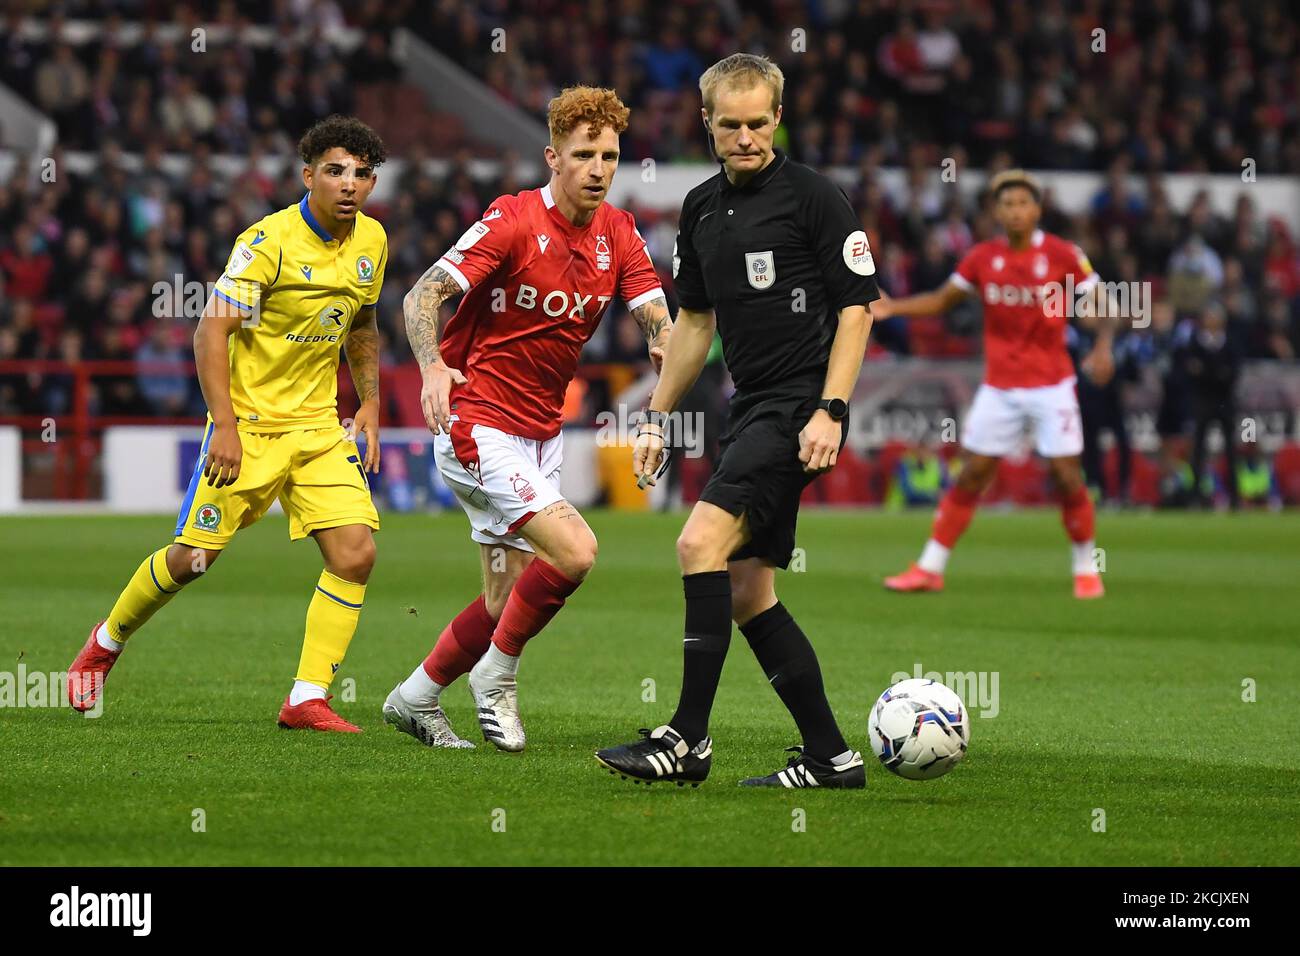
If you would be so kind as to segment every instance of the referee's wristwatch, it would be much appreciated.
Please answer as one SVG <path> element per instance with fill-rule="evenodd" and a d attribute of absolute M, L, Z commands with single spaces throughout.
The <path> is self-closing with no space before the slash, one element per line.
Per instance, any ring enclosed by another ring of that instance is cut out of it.
<path fill-rule="evenodd" d="M 821 410 L 825 410 L 832 419 L 836 421 L 841 421 L 848 415 L 848 405 L 845 400 L 837 398 L 830 398 L 819 401 L 817 408 Z"/>

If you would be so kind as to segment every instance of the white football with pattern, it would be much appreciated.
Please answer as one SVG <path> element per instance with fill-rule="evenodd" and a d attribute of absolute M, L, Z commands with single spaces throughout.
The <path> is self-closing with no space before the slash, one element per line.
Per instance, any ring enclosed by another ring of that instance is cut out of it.
<path fill-rule="evenodd" d="M 944 775 L 965 757 L 970 737 L 970 716 L 960 696 L 942 683 L 923 678 L 910 678 L 898 682 L 883 692 L 874 705 L 870 714 L 868 730 L 872 750 L 885 767 L 901 777 L 914 780 L 929 780 Z"/>

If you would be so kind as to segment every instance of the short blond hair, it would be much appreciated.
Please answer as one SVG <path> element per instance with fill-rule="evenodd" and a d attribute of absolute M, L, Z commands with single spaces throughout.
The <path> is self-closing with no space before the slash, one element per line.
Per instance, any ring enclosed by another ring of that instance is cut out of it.
<path fill-rule="evenodd" d="M 767 57 L 748 53 L 735 53 L 712 65 L 700 78 L 699 85 L 705 110 L 712 116 L 717 91 L 722 86 L 735 90 L 748 89 L 760 82 L 766 82 L 772 90 L 772 110 L 774 114 L 782 102 L 784 79 L 781 69 Z"/>
<path fill-rule="evenodd" d="M 996 200 L 1004 189 L 1014 187 L 1022 187 L 1030 191 L 1036 203 L 1041 203 L 1042 187 L 1037 178 L 1021 168 L 1005 170 L 995 175 L 989 182 L 988 186 L 991 196 Z"/>
<path fill-rule="evenodd" d="M 584 122 L 589 124 L 588 134 L 590 139 L 595 140 L 607 125 L 619 135 L 627 129 L 630 109 L 623 104 L 614 90 L 587 86 L 573 86 L 565 89 L 548 103 L 548 123 L 552 146 L 556 145 Z"/>

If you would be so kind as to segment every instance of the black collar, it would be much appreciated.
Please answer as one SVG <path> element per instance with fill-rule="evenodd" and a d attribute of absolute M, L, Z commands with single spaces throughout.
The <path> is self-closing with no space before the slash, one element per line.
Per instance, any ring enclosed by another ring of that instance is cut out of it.
<path fill-rule="evenodd" d="M 777 174 L 788 158 L 786 153 L 781 148 L 774 148 L 774 155 L 771 162 L 742 185 L 734 185 L 726 175 L 725 164 L 721 163 L 722 168 L 722 187 L 724 191 L 734 191 L 757 190 L 761 189 Z"/>

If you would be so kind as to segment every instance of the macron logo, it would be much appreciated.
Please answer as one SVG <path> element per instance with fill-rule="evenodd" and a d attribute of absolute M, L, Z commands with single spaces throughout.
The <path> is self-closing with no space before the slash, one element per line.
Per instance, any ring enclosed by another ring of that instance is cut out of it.
<path fill-rule="evenodd" d="M 482 217 L 482 222 L 490 221 L 499 218 L 503 215 L 502 210 L 498 208 L 494 208 Z"/>
<path fill-rule="evenodd" d="M 306 279 L 310 280 L 312 273 L 312 267 L 304 265 L 300 267 L 303 274 Z"/>
<path fill-rule="evenodd" d="M 536 236 L 540 251 L 540 252 L 545 253 L 548 243 L 549 245 L 550 237 L 544 234 L 540 234 Z"/>
<path fill-rule="evenodd" d="M 56 893 L 51 898 L 50 925 L 56 927 L 131 927 L 134 936 L 148 936 L 151 931 L 152 893 L 81 893 L 77 885 L 73 885 L 69 893 Z"/>

